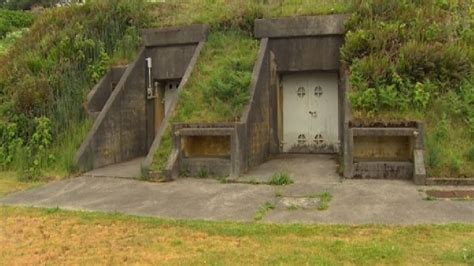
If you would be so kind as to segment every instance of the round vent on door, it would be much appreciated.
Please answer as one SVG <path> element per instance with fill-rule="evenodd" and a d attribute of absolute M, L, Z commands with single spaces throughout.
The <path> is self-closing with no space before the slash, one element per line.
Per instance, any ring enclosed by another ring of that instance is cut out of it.
<path fill-rule="evenodd" d="M 302 145 L 306 143 L 306 138 L 304 134 L 300 134 L 299 136 L 298 134 L 298 139 L 297 141 L 299 145 Z"/>
<path fill-rule="evenodd" d="M 316 145 L 320 145 L 324 143 L 324 140 L 322 134 L 316 134 L 313 140 L 313 141 Z"/>
<path fill-rule="evenodd" d="M 306 94 L 305 89 L 304 87 L 300 87 L 297 89 L 297 93 L 298 97 L 303 98 L 305 95 Z"/>
<path fill-rule="evenodd" d="M 318 85 L 318 86 L 315 87 L 314 91 L 314 95 L 317 97 L 321 97 L 323 93 L 323 91 L 322 87 Z"/>

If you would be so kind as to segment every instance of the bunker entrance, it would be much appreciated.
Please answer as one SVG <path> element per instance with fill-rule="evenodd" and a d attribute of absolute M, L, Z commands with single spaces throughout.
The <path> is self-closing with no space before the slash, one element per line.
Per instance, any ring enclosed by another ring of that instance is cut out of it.
<path fill-rule="evenodd" d="M 337 153 L 339 149 L 339 114 L 338 105 L 339 101 L 338 90 L 338 73 L 334 72 L 299 72 L 295 73 L 285 74 L 281 76 L 279 96 L 280 114 L 280 130 L 281 151 L 285 153 Z"/>
<path fill-rule="evenodd" d="M 174 79 L 170 80 L 154 80 L 151 89 L 149 88 L 147 92 L 147 101 L 150 103 L 147 105 L 148 123 L 147 127 L 148 143 L 149 147 L 155 136 L 160 128 L 162 121 L 167 114 L 170 110 L 170 106 L 172 101 L 177 95 L 178 88 L 181 80 L 179 79 Z"/>

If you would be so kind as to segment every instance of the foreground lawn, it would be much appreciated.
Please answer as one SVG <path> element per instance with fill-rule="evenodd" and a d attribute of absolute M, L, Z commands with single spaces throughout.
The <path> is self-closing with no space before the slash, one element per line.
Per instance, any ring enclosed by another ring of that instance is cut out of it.
<path fill-rule="evenodd" d="M 0 207 L 0 262 L 7 264 L 27 264 L 32 265 L 40 263 L 57 264 L 117 264 L 121 263 L 186 264 L 364 264 L 474 264 L 474 225 L 414 226 L 409 227 L 389 226 L 321 226 L 249 224 L 195 221 L 178 221 L 137 217 L 113 214 L 70 212 L 53 209 L 40 209 Z"/>

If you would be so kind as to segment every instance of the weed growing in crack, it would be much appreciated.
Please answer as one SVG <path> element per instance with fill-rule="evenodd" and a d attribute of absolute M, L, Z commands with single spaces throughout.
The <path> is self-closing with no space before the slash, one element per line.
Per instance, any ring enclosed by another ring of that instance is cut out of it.
<path fill-rule="evenodd" d="M 255 222 L 262 220 L 265 215 L 271 210 L 275 209 L 275 207 L 272 203 L 268 202 L 265 202 L 260 208 L 257 212 L 254 217 L 254 221 L 257 221 Z"/>
<path fill-rule="evenodd" d="M 318 207 L 318 210 L 322 211 L 323 210 L 327 210 L 329 207 L 329 203 L 332 199 L 332 195 L 328 192 L 324 192 L 319 195 L 320 201 L 320 203 Z"/>
<path fill-rule="evenodd" d="M 298 210 L 298 206 L 293 204 L 289 206 L 286 208 L 289 210 Z"/>
<path fill-rule="evenodd" d="M 285 172 L 281 172 L 274 174 L 271 178 L 271 179 L 269 183 L 271 185 L 277 185 L 279 186 L 288 185 L 293 183 L 293 181 L 289 175 Z"/>

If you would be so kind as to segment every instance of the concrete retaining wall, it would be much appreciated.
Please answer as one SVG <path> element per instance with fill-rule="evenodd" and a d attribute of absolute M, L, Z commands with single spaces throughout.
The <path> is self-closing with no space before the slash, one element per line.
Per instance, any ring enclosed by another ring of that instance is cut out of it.
<path fill-rule="evenodd" d="M 120 66 L 116 67 L 112 67 L 99 82 L 90 92 L 87 97 L 87 103 L 86 108 L 88 113 L 91 117 L 95 119 L 103 108 L 108 99 L 113 91 L 120 80 L 127 67 L 125 66 Z"/>
<path fill-rule="evenodd" d="M 103 166 L 128 160 L 145 155 L 145 144 L 143 140 L 146 138 L 145 117 L 145 95 L 144 91 L 145 85 L 144 81 L 145 71 L 143 64 L 144 60 L 145 48 L 142 48 L 134 62 L 128 66 L 119 82 L 108 99 L 102 110 L 95 121 L 89 133 L 76 154 L 75 162 L 81 171 L 85 171 Z"/>
<path fill-rule="evenodd" d="M 250 168 L 264 162 L 267 158 L 269 154 L 270 138 L 270 77 L 270 55 L 268 47 L 268 39 L 264 38 L 261 42 L 257 60 L 253 70 L 250 91 L 250 99 L 249 104 L 245 107 L 241 121 L 244 126 L 245 133 L 242 143 L 242 148 L 244 156 L 241 171 L 245 172 Z"/>

